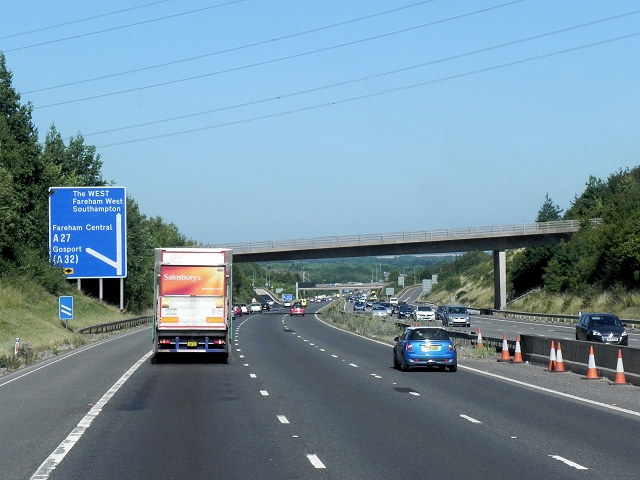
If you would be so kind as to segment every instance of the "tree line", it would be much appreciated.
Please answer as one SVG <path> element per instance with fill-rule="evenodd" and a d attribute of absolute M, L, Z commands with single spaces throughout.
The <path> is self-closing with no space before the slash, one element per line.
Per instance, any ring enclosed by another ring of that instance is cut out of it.
<path fill-rule="evenodd" d="M 525 248 L 514 253 L 507 265 L 507 285 L 510 297 L 516 297 L 538 287 L 555 294 L 569 294 L 588 299 L 601 292 L 620 293 L 636 293 L 640 286 L 640 165 L 633 168 L 620 169 L 605 180 L 590 176 L 582 193 L 575 196 L 569 208 L 564 212 L 547 194 L 535 220 L 541 222 L 564 220 L 579 220 L 582 228 L 569 239 L 557 245 Z M 491 267 L 491 256 L 483 252 L 470 252 L 459 257 L 453 262 L 428 268 L 420 274 L 424 279 L 433 274 L 439 274 L 439 283 L 435 290 L 454 290 L 460 287 L 460 275 L 490 281 L 486 269 Z M 591 226 L 590 219 L 602 219 L 602 225 Z"/>

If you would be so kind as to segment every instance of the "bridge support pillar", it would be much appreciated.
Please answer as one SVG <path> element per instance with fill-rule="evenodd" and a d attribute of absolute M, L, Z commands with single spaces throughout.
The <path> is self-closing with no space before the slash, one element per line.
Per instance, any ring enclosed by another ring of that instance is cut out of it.
<path fill-rule="evenodd" d="M 493 250 L 494 266 L 494 308 L 498 310 L 504 310 L 506 307 L 506 255 L 504 250 Z"/>

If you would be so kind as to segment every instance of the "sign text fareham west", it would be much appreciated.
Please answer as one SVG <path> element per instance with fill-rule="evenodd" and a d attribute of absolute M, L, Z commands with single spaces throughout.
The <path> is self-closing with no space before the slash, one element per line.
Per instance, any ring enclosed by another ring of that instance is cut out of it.
<path fill-rule="evenodd" d="M 126 191 L 124 187 L 110 187 L 50 187 L 49 216 L 49 244 L 51 261 L 55 265 L 62 267 L 67 278 L 126 278 Z"/>

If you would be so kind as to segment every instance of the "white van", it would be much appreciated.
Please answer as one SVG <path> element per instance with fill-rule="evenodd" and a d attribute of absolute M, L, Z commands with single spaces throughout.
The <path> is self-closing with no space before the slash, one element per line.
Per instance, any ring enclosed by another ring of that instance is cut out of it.
<path fill-rule="evenodd" d="M 399 301 L 397 297 L 392 297 L 389 299 L 389 303 L 394 306 L 397 306 Z"/>

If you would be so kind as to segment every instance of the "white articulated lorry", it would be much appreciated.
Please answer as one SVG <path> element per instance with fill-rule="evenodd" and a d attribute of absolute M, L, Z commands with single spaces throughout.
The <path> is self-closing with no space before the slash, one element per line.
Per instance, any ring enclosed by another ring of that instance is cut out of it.
<path fill-rule="evenodd" d="M 154 351 L 157 359 L 159 355 L 195 352 L 206 354 L 217 354 L 223 362 L 227 361 L 229 352 L 231 331 L 232 251 L 228 249 L 202 248 L 156 248 L 155 253 L 155 310 L 153 335 Z"/>

